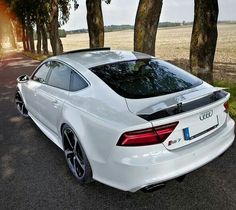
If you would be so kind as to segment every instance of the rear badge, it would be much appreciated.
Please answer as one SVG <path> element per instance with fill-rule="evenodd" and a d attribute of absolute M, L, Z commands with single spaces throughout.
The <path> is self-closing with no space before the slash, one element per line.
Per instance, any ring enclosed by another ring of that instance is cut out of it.
<path fill-rule="evenodd" d="M 168 146 L 170 146 L 181 141 L 181 138 L 179 138 L 175 140 L 171 140 L 168 142 Z"/>
<path fill-rule="evenodd" d="M 208 111 L 204 113 L 202 113 L 199 117 L 200 120 L 202 121 L 208 118 L 212 117 L 213 113 L 213 110 L 209 110 L 211 111 Z"/>

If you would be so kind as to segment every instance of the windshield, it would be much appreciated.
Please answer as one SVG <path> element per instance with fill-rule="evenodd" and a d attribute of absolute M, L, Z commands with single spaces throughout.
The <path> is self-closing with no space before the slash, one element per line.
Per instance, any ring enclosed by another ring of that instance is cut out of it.
<path fill-rule="evenodd" d="M 91 71 L 97 75 L 101 79 L 117 93 L 122 96 L 126 98 L 130 98 L 134 99 L 152 97 L 168 94 L 189 89 L 202 84 L 202 81 L 194 76 L 179 68 L 166 62 L 155 59 L 145 59 L 143 60 L 127 61 L 99 66 L 91 68 Z"/>

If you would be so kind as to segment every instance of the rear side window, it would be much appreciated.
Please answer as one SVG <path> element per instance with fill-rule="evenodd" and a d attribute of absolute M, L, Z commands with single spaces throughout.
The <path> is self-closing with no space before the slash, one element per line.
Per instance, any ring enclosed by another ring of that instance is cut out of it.
<path fill-rule="evenodd" d="M 69 90 L 70 83 L 71 69 L 67 66 L 58 62 L 53 61 L 50 66 L 51 68 L 51 72 L 48 81 L 48 85 L 52 85 L 51 86 L 66 90 Z"/>
<path fill-rule="evenodd" d="M 82 89 L 88 86 L 88 85 L 84 80 L 84 79 L 79 76 L 81 75 L 79 75 L 73 71 L 72 70 L 71 77 L 70 91 L 77 91 Z"/>
<path fill-rule="evenodd" d="M 46 62 L 48 63 L 44 63 L 37 71 L 33 76 L 32 79 L 35 81 L 42 83 L 46 83 L 46 81 L 47 75 L 50 69 L 50 62 Z"/>
<path fill-rule="evenodd" d="M 158 96 L 172 93 L 185 90 L 202 84 L 202 81 L 194 76 L 179 68 L 166 62 L 155 59 L 145 59 L 143 60 L 127 61 L 118 63 L 110 64 L 105 65 L 91 68 L 91 71 L 97 75 L 101 79 L 116 92 L 123 97 L 136 99 L 141 98 L 145 98 Z"/>

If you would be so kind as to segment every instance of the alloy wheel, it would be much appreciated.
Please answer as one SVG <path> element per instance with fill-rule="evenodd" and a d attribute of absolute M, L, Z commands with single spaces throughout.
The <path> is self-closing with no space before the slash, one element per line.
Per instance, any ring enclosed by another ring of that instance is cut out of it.
<path fill-rule="evenodd" d="M 15 103 L 18 110 L 22 116 L 27 117 L 28 117 L 28 112 L 25 106 L 24 101 L 23 101 L 21 96 L 19 92 L 20 91 L 17 91 L 15 97 Z"/>
<path fill-rule="evenodd" d="M 83 154 L 80 145 L 76 136 L 73 131 L 69 128 L 66 128 L 63 133 L 64 137 L 65 155 L 66 159 L 70 169 L 77 178 L 79 179 L 83 178 L 83 177 L 85 173 L 85 164 Z"/>

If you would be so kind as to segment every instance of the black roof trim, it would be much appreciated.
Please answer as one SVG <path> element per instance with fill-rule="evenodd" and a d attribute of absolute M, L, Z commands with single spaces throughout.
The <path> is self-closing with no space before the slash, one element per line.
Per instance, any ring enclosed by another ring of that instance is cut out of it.
<path fill-rule="evenodd" d="M 111 50 L 111 48 L 109 47 L 106 47 L 102 48 L 89 48 L 76 50 L 64 52 L 63 54 L 67 54 L 76 53 L 83 52 L 96 51 Z"/>

